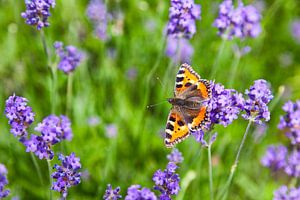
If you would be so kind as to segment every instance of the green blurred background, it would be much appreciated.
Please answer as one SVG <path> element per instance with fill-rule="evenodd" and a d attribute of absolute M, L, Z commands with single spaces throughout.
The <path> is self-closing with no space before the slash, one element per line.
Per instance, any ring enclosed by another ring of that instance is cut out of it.
<path fill-rule="evenodd" d="M 64 154 L 74 152 L 81 158 L 82 170 L 85 174 L 81 184 L 69 190 L 69 199 L 101 199 L 109 182 L 115 187 L 120 185 L 123 198 L 129 185 L 138 184 L 152 189 L 152 176 L 156 169 L 164 169 L 167 163 L 166 155 L 171 151 L 165 148 L 161 134 L 164 130 L 170 106 L 167 102 L 147 110 L 147 105 L 158 103 L 173 95 L 174 78 L 180 64 L 174 64 L 164 53 L 165 47 L 164 28 L 168 21 L 169 1 L 149 0 L 106 1 L 109 12 L 120 15 L 109 23 L 108 30 L 111 39 L 106 42 L 97 39 L 93 33 L 93 27 L 86 15 L 87 0 L 57 0 L 55 8 L 51 10 L 50 27 L 44 29 L 48 46 L 53 56 L 54 50 L 51 45 L 56 41 L 61 41 L 68 45 L 73 45 L 85 52 L 86 58 L 73 74 L 73 95 L 70 115 L 74 137 L 71 142 L 64 142 Z M 262 13 L 262 32 L 257 39 L 234 40 L 227 42 L 219 63 L 219 68 L 214 80 L 228 86 L 229 71 L 234 59 L 232 46 L 236 45 L 240 47 L 249 46 L 253 49 L 241 59 L 233 88 L 241 92 L 248 88 L 256 79 L 263 78 L 271 83 L 274 96 L 278 95 L 279 86 L 284 86 L 285 90 L 279 102 L 272 103 L 274 107 L 265 133 L 259 135 L 258 130 L 253 127 L 242 153 L 240 162 L 231 187 L 228 199 L 272 199 L 273 191 L 286 182 L 282 179 L 275 181 L 268 169 L 262 167 L 260 160 L 268 144 L 275 143 L 289 143 L 277 129 L 282 104 L 288 99 L 296 100 L 300 95 L 300 44 L 292 37 L 290 23 L 300 16 L 300 2 L 295 0 L 248 1 L 243 3 L 261 3 L 264 7 Z M 51 73 L 47 66 L 47 60 L 43 50 L 40 32 L 25 24 L 20 15 L 26 9 L 23 1 L 0 0 L 0 105 L 3 114 L 6 99 L 14 93 L 27 98 L 36 115 L 32 128 L 45 117 L 51 113 Z M 41 184 L 29 153 L 25 153 L 25 148 L 10 132 L 4 113 L 1 118 L 0 147 L 0 160 L 8 169 L 9 188 L 11 192 L 9 198 L 17 196 L 21 199 L 46 199 L 49 190 L 47 163 L 43 160 L 38 162 L 43 174 L 44 185 Z M 202 6 L 202 19 L 197 22 L 197 32 L 191 41 L 195 51 L 190 65 L 204 78 L 209 78 L 212 66 L 217 56 L 222 41 L 212 24 L 217 15 L 219 1 L 194 1 Z M 208 199 L 209 195 L 207 149 L 202 147 L 191 137 L 177 146 L 184 156 L 184 162 L 180 165 L 179 174 L 184 182 L 188 174 L 195 173 L 195 177 L 188 185 L 185 192 L 181 191 L 177 199 Z M 247 123 L 242 117 L 227 127 L 215 127 L 218 137 L 212 148 L 214 185 L 216 194 L 224 186 Z M 65 114 L 66 104 L 67 76 L 58 70 L 56 114 Z M 110 123 L 117 127 L 117 136 L 113 138 L 107 137 L 107 127 Z M 101 122 L 92 125 L 88 122 L 91 117 Z M 136 77 L 128 76 L 129 71 L 136 71 Z M 57 153 L 61 150 L 59 146 L 55 148 Z M 50 164 L 58 163 L 55 158 Z M 57 198 L 57 192 L 53 192 Z"/>

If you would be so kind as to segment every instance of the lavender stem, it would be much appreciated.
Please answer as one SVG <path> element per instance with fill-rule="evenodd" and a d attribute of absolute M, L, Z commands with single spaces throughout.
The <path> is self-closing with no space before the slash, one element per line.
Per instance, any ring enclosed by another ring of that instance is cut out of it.
<path fill-rule="evenodd" d="M 52 200 L 52 191 L 51 186 L 52 188 L 52 183 L 51 170 L 52 172 L 51 167 L 51 163 L 50 162 L 52 161 L 47 159 L 48 170 L 49 174 L 49 180 L 50 186 L 49 199 Z"/>
<path fill-rule="evenodd" d="M 231 167 L 231 169 L 229 177 L 227 180 L 226 184 L 222 192 L 221 191 L 222 200 L 225 200 L 227 198 L 229 187 L 231 183 L 235 172 L 238 164 L 241 151 L 243 147 L 249 131 L 250 127 L 252 123 L 252 120 L 249 120 L 246 130 L 244 134 L 240 145 L 235 159 L 234 163 Z"/>

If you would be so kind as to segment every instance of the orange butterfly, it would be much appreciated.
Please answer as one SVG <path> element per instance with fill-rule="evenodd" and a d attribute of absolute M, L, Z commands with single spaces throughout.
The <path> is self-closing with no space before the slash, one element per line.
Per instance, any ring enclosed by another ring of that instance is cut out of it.
<path fill-rule="evenodd" d="M 203 105 L 203 101 L 208 101 L 211 97 L 211 87 L 209 81 L 200 78 L 200 76 L 187 64 L 182 64 L 177 74 L 175 83 L 174 94 L 174 98 L 169 98 L 167 101 L 173 105 L 171 109 L 169 114 L 165 132 L 165 145 L 169 148 L 180 142 L 189 136 L 191 131 L 195 131 L 201 129 L 203 129 L 205 124 L 209 122 L 209 113 L 207 110 L 207 106 Z"/>

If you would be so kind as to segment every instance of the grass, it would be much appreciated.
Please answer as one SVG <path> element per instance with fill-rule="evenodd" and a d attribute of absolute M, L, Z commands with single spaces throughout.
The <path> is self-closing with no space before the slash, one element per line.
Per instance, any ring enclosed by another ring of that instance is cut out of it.
<path fill-rule="evenodd" d="M 125 1 L 107 1 L 110 12 L 123 12 L 123 17 L 118 22 L 114 21 L 109 25 L 110 41 L 103 42 L 94 37 L 92 24 L 87 19 L 85 12 L 88 1 L 58 0 L 50 18 L 51 26 L 43 30 L 50 55 L 54 55 L 53 42 L 62 41 L 68 45 L 74 45 L 85 52 L 86 58 L 73 74 L 72 104 L 66 105 L 68 77 L 60 71 L 56 72 L 55 108 L 51 108 L 53 102 L 51 70 L 47 66 L 47 59 L 45 55 L 39 31 L 25 24 L 19 13 L 25 10 L 24 1 L 15 2 L 3 0 L 0 3 L 0 84 L 0 105 L 3 111 L 6 98 L 14 93 L 27 98 L 37 117 L 32 127 L 53 112 L 58 115 L 65 113 L 68 105 L 74 136 L 71 142 L 63 142 L 63 149 L 59 146 L 54 150 L 68 154 L 74 151 L 81 159 L 82 171 L 89 171 L 89 176 L 79 185 L 69 190 L 69 199 L 100 199 L 104 193 L 107 184 L 111 183 L 113 187 L 120 186 L 123 198 L 129 185 L 138 184 L 149 188 L 153 187 L 152 176 L 155 170 L 164 169 L 167 163 L 166 155 L 171 151 L 165 148 L 160 133 L 165 127 L 170 105 L 166 103 L 147 109 L 147 105 L 158 103 L 173 95 L 173 85 L 179 65 L 174 63 L 164 55 L 165 40 L 163 32 L 168 19 L 169 1 L 148 1 L 135 0 Z M 278 88 L 283 85 L 288 89 L 274 107 L 266 134 L 259 143 L 255 142 L 253 135 L 255 128 L 251 128 L 240 158 L 240 162 L 232 182 L 227 199 L 271 199 L 273 191 L 283 183 L 273 180 L 268 169 L 262 167 L 259 161 L 269 143 L 289 143 L 277 129 L 282 104 L 288 99 L 294 100 L 300 97 L 299 83 L 300 47 L 290 35 L 289 23 L 300 15 L 299 4 L 297 0 L 276 1 L 266 0 L 262 23 L 264 32 L 256 39 L 234 40 L 226 42 L 219 61 L 216 61 L 222 41 L 216 34 L 217 30 L 211 25 L 217 14 L 217 5 L 220 1 L 195 1 L 202 5 L 202 20 L 197 22 L 197 33 L 191 40 L 195 52 L 190 65 L 204 78 L 210 78 L 214 63 L 218 64 L 218 69 L 212 79 L 227 86 L 229 82 L 237 90 L 241 92 L 248 88 L 256 79 L 263 78 L 271 83 L 274 95 L 278 95 Z M 46 162 L 37 159 L 37 163 L 41 170 L 44 184 L 41 183 L 33 161 L 23 146 L 10 133 L 6 118 L 2 115 L 0 119 L 1 124 L 0 141 L 0 163 L 5 164 L 8 169 L 9 188 L 11 192 L 10 197 L 18 196 L 22 199 L 44 199 L 49 192 L 48 183 L 48 170 Z M 179 171 L 184 190 L 184 195 L 179 194 L 178 199 L 209 199 L 209 180 L 207 150 L 203 148 L 191 137 L 177 146 L 184 156 L 184 161 L 181 165 Z M 216 127 L 218 138 L 211 148 L 215 197 L 225 185 L 240 142 L 248 123 L 241 118 L 226 128 Z M 241 58 L 234 79 L 230 82 L 230 67 L 234 61 L 232 45 L 244 46 L 248 45 L 252 48 L 251 52 Z M 116 138 L 110 139 L 105 136 L 105 126 L 112 123 L 118 127 L 118 134 Z M 279 59 L 282 54 L 292 55 L 292 64 L 285 67 Z M 90 116 L 99 116 L 102 122 L 96 126 L 91 126 L 86 122 Z M 132 68 L 137 69 L 137 76 L 134 80 L 127 79 L 127 71 Z M 54 198 L 58 197 L 57 192 L 53 192 Z M 50 164 L 58 163 L 55 158 Z M 254 1 L 244 1 L 249 4 Z"/>

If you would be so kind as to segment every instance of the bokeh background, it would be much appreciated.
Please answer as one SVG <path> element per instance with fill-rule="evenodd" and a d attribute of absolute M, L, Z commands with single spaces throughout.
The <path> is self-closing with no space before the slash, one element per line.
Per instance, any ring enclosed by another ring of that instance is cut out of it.
<path fill-rule="evenodd" d="M 56 153 L 62 151 L 67 154 L 74 152 L 80 157 L 84 176 L 80 185 L 70 189 L 68 199 L 101 199 L 108 183 L 121 187 L 121 194 L 125 197 L 127 188 L 133 184 L 139 184 L 149 188 L 153 187 L 152 175 L 158 169 L 164 169 L 167 163 L 166 155 L 172 151 L 164 146 L 162 137 L 170 106 L 165 100 L 173 95 L 173 88 L 176 73 L 180 64 L 173 61 L 165 55 L 165 27 L 168 21 L 169 1 L 149 0 L 106 1 L 107 9 L 112 14 L 107 28 L 109 39 L 105 41 L 99 40 L 93 32 L 93 24 L 87 19 L 86 10 L 89 0 L 57 0 L 55 8 L 51 10 L 50 27 L 44 29 L 47 44 L 54 60 L 53 42 L 60 41 L 67 45 L 74 45 L 85 53 L 85 59 L 73 73 L 73 93 L 70 116 L 74 136 L 71 142 L 64 141 L 63 150 L 59 145 L 55 147 Z M 262 13 L 262 33 L 256 39 L 234 40 L 225 43 L 225 48 L 220 58 L 218 71 L 212 79 L 227 86 L 230 78 L 229 70 L 234 58 L 234 46 L 241 48 L 249 46 L 252 50 L 241 58 L 233 88 L 243 93 L 256 79 L 263 78 L 270 82 L 274 96 L 278 96 L 280 88 L 282 93 L 279 101 L 272 101 L 271 120 L 262 128 L 252 127 L 227 199 L 271 199 L 274 191 L 287 180 L 275 180 L 269 170 L 261 166 L 260 160 L 268 144 L 289 142 L 277 128 L 279 117 L 283 112 L 281 107 L 287 99 L 296 100 L 300 95 L 300 41 L 292 35 L 291 24 L 300 17 L 300 2 L 296 0 L 244 0 L 245 4 L 254 4 Z M 19 14 L 25 10 L 24 1 L 0 0 L 0 110 L 4 114 L 5 100 L 14 93 L 27 98 L 36 115 L 33 127 L 51 112 L 51 72 L 47 66 L 47 59 L 44 53 L 40 32 L 24 23 L 24 19 Z M 45 160 L 37 161 L 43 172 L 44 186 L 40 183 L 30 154 L 25 152 L 25 147 L 10 133 L 7 120 L 2 113 L 0 120 L 0 163 L 5 164 L 8 169 L 9 188 L 11 193 L 9 198 L 16 197 L 23 199 L 45 199 L 48 191 L 48 173 Z M 190 41 L 195 51 L 189 63 L 204 78 L 209 78 L 222 41 L 212 24 L 218 13 L 219 1 L 211 1 L 195 0 L 202 8 L 201 20 L 197 20 L 197 32 Z M 208 199 L 209 193 L 207 150 L 191 137 L 176 146 L 184 155 L 184 161 L 180 166 L 179 172 L 182 182 L 188 183 L 186 189 L 180 192 L 178 199 Z M 212 147 L 214 186 L 216 193 L 222 188 L 229 174 L 238 147 L 247 124 L 241 117 L 226 128 L 216 126 L 214 131 L 218 133 L 218 138 Z M 55 114 L 66 114 L 66 101 L 67 77 L 62 71 L 57 71 L 57 98 Z M 197 176 L 189 182 L 187 177 L 192 172 Z M 148 109 L 147 106 L 155 103 L 166 102 Z M 55 158 L 51 163 L 57 163 Z M 54 191 L 55 197 L 59 195 Z"/>

